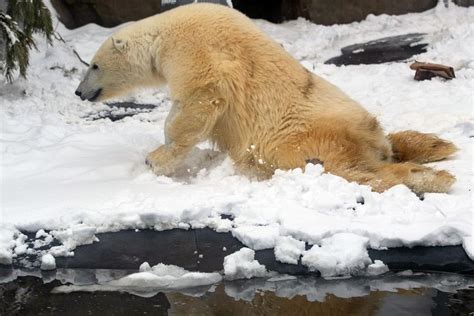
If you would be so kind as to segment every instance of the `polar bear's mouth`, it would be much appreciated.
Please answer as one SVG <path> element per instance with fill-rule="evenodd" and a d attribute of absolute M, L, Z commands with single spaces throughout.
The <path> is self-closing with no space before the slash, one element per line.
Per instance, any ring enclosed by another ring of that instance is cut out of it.
<path fill-rule="evenodd" d="M 98 98 L 102 91 L 102 88 L 101 88 L 97 90 L 88 100 L 92 102 L 93 101 L 94 101 Z"/>

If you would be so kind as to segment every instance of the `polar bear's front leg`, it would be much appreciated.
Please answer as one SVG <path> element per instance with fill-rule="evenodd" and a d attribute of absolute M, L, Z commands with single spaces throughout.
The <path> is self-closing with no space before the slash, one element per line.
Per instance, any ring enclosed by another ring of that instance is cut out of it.
<path fill-rule="evenodd" d="M 190 102 L 180 102 L 174 104 L 165 125 L 166 144 L 161 146 L 149 154 L 146 161 L 157 175 L 172 175 L 176 169 L 186 157 L 189 152 L 197 143 L 206 139 L 210 134 L 223 110 L 223 100 L 213 97 L 195 95 Z"/>
<path fill-rule="evenodd" d="M 146 163 L 150 166 L 155 174 L 160 175 L 164 175 L 168 176 L 172 174 L 176 169 L 184 158 L 188 151 L 184 149 L 180 150 L 169 145 L 163 145 L 158 148 L 147 155 Z"/>

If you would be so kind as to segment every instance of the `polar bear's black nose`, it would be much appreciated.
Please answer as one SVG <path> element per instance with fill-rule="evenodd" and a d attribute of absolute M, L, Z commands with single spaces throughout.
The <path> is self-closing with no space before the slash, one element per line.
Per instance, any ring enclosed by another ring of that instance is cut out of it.
<path fill-rule="evenodd" d="M 75 95 L 76 95 L 80 97 L 82 93 L 78 90 L 75 91 Z"/>

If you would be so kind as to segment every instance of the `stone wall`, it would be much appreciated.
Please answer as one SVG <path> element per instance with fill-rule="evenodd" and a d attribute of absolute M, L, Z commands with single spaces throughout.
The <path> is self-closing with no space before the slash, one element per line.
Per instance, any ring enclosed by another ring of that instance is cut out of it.
<path fill-rule="evenodd" d="M 112 27 L 121 24 L 125 22 L 138 20 L 155 14 L 161 12 L 161 0 L 140 0 L 136 1 L 128 0 L 50 0 L 58 14 L 60 20 L 64 23 L 66 27 L 72 29 L 89 23 L 93 23 L 107 27 Z"/>
<path fill-rule="evenodd" d="M 375 0 L 333 0 L 329 1 L 323 0 L 301 0 L 293 1 L 283 1 L 282 14 L 283 12 L 283 19 L 291 19 L 299 16 L 304 17 L 316 23 L 326 25 L 350 23 L 356 21 L 360 21 L 366 18 L 368 14 L 373 14 L 377 15 L 382 14 L 397 15 L 409 12 L 418 12 L 425 11 L 432 8 L 437 4 L 437 0 Z"/>
<path fill-rule="evenodd" d="M 301 17 L 306 18 L 316 23 L 326 25 L 348 23 L 365 19 L 368 14 L 388 14 L 395 15 L 410 12 L 420 12 L 433 8 L 439 0 L 233 0 L 234 7 L 252 18 L 259 18 L 268 20 L 276 23 Z M 50 0 L 58 13 L 60 20 L 69 28 L 75 28 L 90 23 L 95 23 L 107 27 L 111 27 L 125 22 L 138 20 L 155 14 L 178 5 L 192 2 L 193 0 L 164 0 L 162 5 L 162 0 L 139 0 L 135 1 L 127 0 Z M 465 6 L 474 5 L 474 0 L 455 0 L 456 4 Z M 200 2 L 219 2 L 225 4 L 226 0 L 200 0 Z"/>

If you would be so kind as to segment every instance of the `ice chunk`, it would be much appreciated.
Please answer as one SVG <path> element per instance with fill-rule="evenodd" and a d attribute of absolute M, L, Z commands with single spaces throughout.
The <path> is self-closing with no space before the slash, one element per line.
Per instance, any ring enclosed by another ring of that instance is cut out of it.
<path fill-rule="evenodd" d="M 230 280 L 241 279 L 249 279 L 253 277 L 263 277 L 268 275 L 267 271 L 264 265 L 261 265 L 258 261 L 254 259 L 255 255 L 255 251 L 251 249 L 247 248 L 243 248 L 238 251 L 224 258 L 224 270 L 225 278 Z"/>
<path fill-rule="evenodd" d="M 7 265 L 11 265 L 12 263 L 12 254 L 10 250 L 6 249 L 0 249 L 0 264 Z"/>
<path fill-rule="evenodd" d="M 50 254 L 46 254 L 42 256 L 41 261 L 41 267 L 40 265 L 41 270 L 52 270 L 56 269 L 56 265 L 55 258 Z"/>
<path fill-rule="evenodd" d="M 275 256 L 277 260 L 284 263 L 297 264 L 298 260 L 305 249 L 305 242 L 301 241 L 295 239 L 290 236 L 280 236 L 277 240 L 274 250 Z"/>
<path fill-rule="evenodd" d="M 326 277 L 342 275 L 352 275 L 361 272 L 367 265 L 372 263 L 366 248 L 369 240 L 365 237 L 350 233 L 338 233 L 321 241 L 321 246 L 315 245 L 309 250 L 303 253 L 302 263 L 310 268 L 310 270 L 316 270 L 320 271 L 322 276 Z"/>
<path fill-rule="evenodd" d="M 374 276 L 382 274 L 388 272 L 389 270 L 388 266 L 384 264 L 381 260 L 375 260 L 373 264 L 370 264 L 367 268 L 366 275 L 370 276 Z"/>
<path fill-rule="evenodd" d="M 232 232 L 233 236 L 238 239 L 247 246 L 255 250 L 260 250 L 264 249 L 273 248 L 279 235 L 279 224 L 270 224 L 272 225 L 260 226 L 250 226 L 246 225 L 235 228 Z"/>
<path fill-rule="evenodd" d="M 473 259 L 474 261 L 474 244 L 473 237 L 471 236 L 467 236 L 463 238 L 463 247 L 466 253 L 472 261 Z"/>
<path fill-rule="evenodd" d="M 108 286 L 124 288 L 124 287 L 143 288 L 170 289 L 180 289 L 213 284 L 219 282 L 222 278 L 219 273 L 209 273 L 191 272 L 177 266 L 172 265 L 158 264 L 150 268 L 149 263 L 144 263 L 139 267 L 142 272 L 131 274 L 120 279 L 108 282 Z"/>

